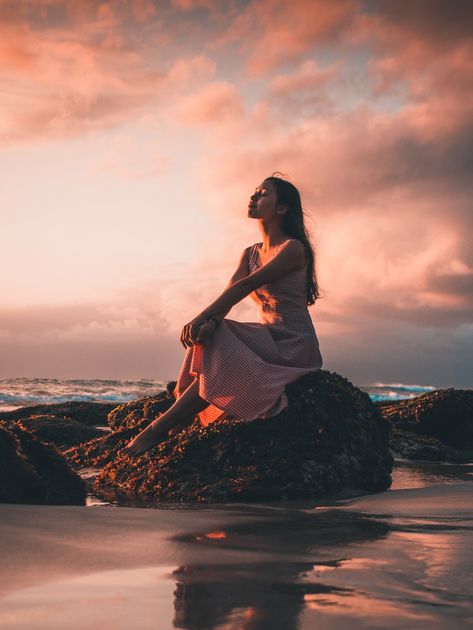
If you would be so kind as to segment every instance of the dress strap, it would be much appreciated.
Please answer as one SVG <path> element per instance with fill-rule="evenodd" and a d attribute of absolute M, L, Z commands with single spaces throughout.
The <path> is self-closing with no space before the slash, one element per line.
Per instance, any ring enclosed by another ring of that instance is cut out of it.
<path fill-rule="evenodd" d="M 249 261 L 252 262 L 255 266 L 260 267 L 257 261 L 258 247 L 263 245 L 263 242 L 257 242 L 252 245 L 250 249 L 249 256 Z M 298 240 L 296 241 L 301 242 L 299 239 L 289 238 L 278 246 L 276 248 L 276 252 L 283 245 L 290 240 Z M 306 255 L 306 261 L 304 267 L 300 268 L 304 271 L 308 264 L 308 260 Z M 274 253 L 273 257 L 276 255 Z"/>
<path fill-rule="evenodd" d="M 254 263 L 256 263 L 257 248 L 259 244 L 260 243 L 254 243 L 251 248 L 250 253 L 250 261 Z"/>

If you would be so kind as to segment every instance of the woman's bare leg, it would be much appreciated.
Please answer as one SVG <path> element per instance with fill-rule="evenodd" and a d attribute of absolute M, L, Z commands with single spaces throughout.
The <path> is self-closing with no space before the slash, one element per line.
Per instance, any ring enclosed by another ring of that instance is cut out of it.
<path fill-rule="evenodd" d="M 152 422 L 129 443 L 124 449 L 124 453 L 130 456 L 137 456 L 142 454 L 157 443 L 171 429 L 180 425 L 184 425 L 191 422 L 194 417 L 210 404 L 198 395 L 199 387 L 199 379 L 197 377 L 167 411 Z"/>

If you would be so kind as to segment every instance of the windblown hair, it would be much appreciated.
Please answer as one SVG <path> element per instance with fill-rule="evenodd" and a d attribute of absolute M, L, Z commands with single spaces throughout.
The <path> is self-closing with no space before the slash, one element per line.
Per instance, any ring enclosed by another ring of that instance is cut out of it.
<path fill-rule="evenodd" d="M 307 305 L 313 305 L 320 297 L 315 265 L 315 253 L 310 241 L 310 237 L 307 229 L 304 223 L 304 213 L 302 206 L 300 194 L 297 188 L 290 182 L 277 176 L 283 174 L 277 171 L 269 177 L 265 178 L 265 181 L 271 181 L 276 190 L 278 204 L 282 204 L 287 206 L 287 210 L 283 217 L 281 225 L 284 232 L 290 237 L 300 240 L 304 246 L 308 261 L 307 270 Z"/>

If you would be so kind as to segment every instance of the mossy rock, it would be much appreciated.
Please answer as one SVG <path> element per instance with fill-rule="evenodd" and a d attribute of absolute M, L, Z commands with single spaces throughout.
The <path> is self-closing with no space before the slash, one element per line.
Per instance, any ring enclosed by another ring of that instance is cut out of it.
<path fill-rule="evenodd" d="M 468 390 L 449 388 L 436 390 L 410 399 L 401 401 L 393 405 L 384 405 L 382 409 L 383 416 L 398 429 L 421 435 L 429 436 L 440 440 L 443 444 L 461 449 L 473 449 L 473 390 Z"/>
<path fill-rule="evenodd" d="M 169 381 L 165 390 L 155 395 L 132 401 L 116 406 L 108 415 L 108 423 L 112 430 L 116 431 L 123 428 L 135 427 L 140 424 L 145 420 L 149 423 L 153 420 L 161 413 L 165 412 L 175 401 L 173 391 L 177 381 Z"/>
<path fill-rule="evenodd" d="M 311 499 L 336 495 L 347 489 L 366 492 L 386 490 L 390 485 L 393 460 L 389 450 L 389 426 L 367 394 L 338 374 L 321 370 L 305 376 L 286 387 L 290 407 L 275 417 L 244 422 L 226 419 L 203 428 L 196 423 L 176 436 L 161 443 L 139 458 L 131 459 L 119 450 L 149 421 L 141 419 L 139 426 L 116 434 L 113 445 L 103 437 L 100 446 L 109 450 L 100 460 L 108 462 L 95 480 L 94 491 L 110 497 L 110 492 L 157 502 L 271 501 L 285 499 Z"/>
<path fill-rule="evenodd" d="M 48 415 L 37 415 L 18 421 L 19 426 L 32 433 L 42 442 L 55 445 L 59 448 L 64 449 L 77 445 L 103 435 L 103 432 L 100 430 L 69 418 L 64 418 Z"/>
<path fill-rule="evenodd" d="M 84 482 L 70 466 L 62 455 L 53 447 L 43 444 L 31 433 L 18 426 L 14 426 L 10 430 L 0 427 L 0 502 L 7 503 L 47 504 L 64 505 L 85 505 L 86 497 L 86 487 Z"/>
<path fill-rule="evenodd" d="M 41 404 L 23 407 L 10 411 L 0 413 L 0 420 L 8 422 L 22 420 L 32 416 L 45 415 L 51 415 L 62 418 L 66 417 L 90 426 L 107 426 L 107 415 L 116 407 L 116 403 L 85 402 L 81 401 L 68 401 L 63 403 Z"/>

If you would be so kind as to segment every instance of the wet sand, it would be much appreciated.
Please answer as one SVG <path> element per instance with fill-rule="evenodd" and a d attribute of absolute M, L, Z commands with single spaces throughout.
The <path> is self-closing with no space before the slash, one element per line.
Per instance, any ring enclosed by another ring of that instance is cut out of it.
<path fill-rule="evenodd" d="M 375 628 L 464 628 L 473 622 L 473 483 L 471 466 L 448 467 L 423 463 L 397 462 L 393 490 L 323 505 L 294 504 L 264 505 L 186 506 L 164 509 L 144 509 L 110 506 L 75 507 L 0 505 L 0 627 L 7 629 L 122 628 L 250 629 Z"/>

